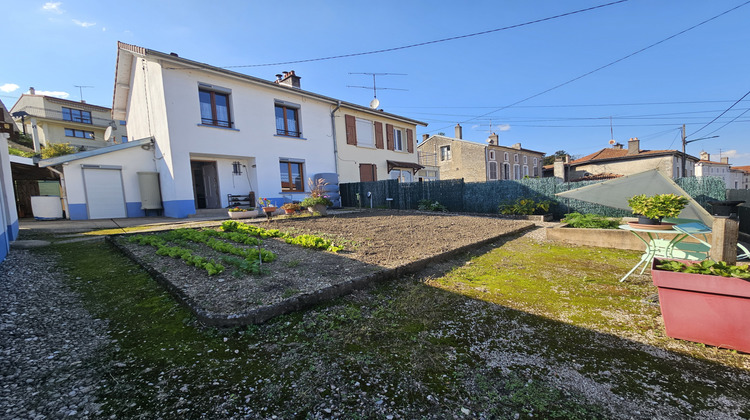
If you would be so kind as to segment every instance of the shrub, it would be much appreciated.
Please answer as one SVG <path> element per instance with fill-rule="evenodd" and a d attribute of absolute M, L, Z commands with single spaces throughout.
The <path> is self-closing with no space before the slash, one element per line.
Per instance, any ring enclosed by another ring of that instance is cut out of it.
<path fill-rule="evenodd" d="M 437 201 L 427 200 L 429 199 L 424 199 L 419 201 L 418 206 L 418 210 L 427 211 L 444 212 L 448 211 L 446 207 Z"/>
<path fill-rule="evenodd" d="M 538 202 L 530 198 L 518 198 L 515 202 L 509 203 L 504 203 L 499 205 L 499 210 L 500 214 L 509 215 L 540 215 L 549 212 L 552 202 L 547 200 Z"/>
<path fill-rule="evenodd" d="M 566 214 L 564 219 L 562 221 L 574 228 L 587 228 L 610 229 L 617 229 L 621 223 L 621 219 L 613 219 L 595 214 L 583 214 L 575 212 L 573 213 Z"/>
<path fill-rule="evenodd" d="M 49 159 L 55 157 L 76 153 L 77 149 L 69 143 L 55 143 L 43 148 L 41 152 L 42 159 Z"/>

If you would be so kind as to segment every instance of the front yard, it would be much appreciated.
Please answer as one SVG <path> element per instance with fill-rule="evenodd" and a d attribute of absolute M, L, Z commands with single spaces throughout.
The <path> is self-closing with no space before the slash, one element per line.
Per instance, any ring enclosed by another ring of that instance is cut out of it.
<path fill-rule="evenodd" d="M 109 334 L 116 342 L 102 351 L 96 363 L 109 384 L 99 392 L 104 416 L 132 417 L 281 418 L 603 418 L 740 418 L 750 416 L 750 355 L 665 338 L 649 276 L 634 276 L 623 284 L 616 280 L 638 260 L 639 252 L 563 246 L 514 235 L 445 262 L 432 265 L 418 275 L 399 278 L 310 309 L 278 317 L 264 324 L 224 330 L 201 327 L 189 311 L 174 301 L 147 273 L 105 243 L 84 242 L 63 244 L 38 251 L 59 254 L 71 284 L 94 315 L 109 320 Z M 326 231 L 326 219 L 290 221 L 292 227 L 344 239 L 369 258 L 369 265 L 384 265 L 404 255 L 383 255 L 391 249 L 385 241 L 374 255 L 365 254 L 366 244 L 337 230 Z M 385 222 L 378 228 L 389 238 L 397 238 Z M 376 244 L 378 235 L 363 232 Z"/>

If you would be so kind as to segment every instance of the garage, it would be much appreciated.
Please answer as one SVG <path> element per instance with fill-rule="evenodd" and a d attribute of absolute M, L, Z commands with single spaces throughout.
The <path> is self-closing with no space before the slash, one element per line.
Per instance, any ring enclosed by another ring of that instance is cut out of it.
<path fill-rule="evenodd" d="M 82 165 L 88 215 L 88 219 L 117 218 L 123 218 L 127 217 L 121 167 L 117 166 L 89 165 Z"/>

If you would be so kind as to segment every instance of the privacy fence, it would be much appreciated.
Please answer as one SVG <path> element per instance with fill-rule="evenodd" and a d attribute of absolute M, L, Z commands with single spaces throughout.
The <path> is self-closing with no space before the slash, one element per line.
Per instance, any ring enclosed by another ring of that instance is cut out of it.
<path fill-rule="evenodd" d="M 364 207 L 405 209 L 416 209 L 421 200 L 437 201 L 453 212 L 484 213 L 498 213 L 499 204 L 509 203 L 521 198 L 531 198 L 535 200 L 547 200 L 554 202 L 551 211 L 556 218 L 562 218 L 564 214 L 572 212 L 591 213 L 615 217 L 628 216 L 630 212 L 572 199 L 556 197 L 557 193 L 593 184 L 602 181 L 594 181 L 570 183 L 559 183 L 553 178 L 536 178 L 513 181 L 509 180 L 482 182 L 465 182 L 461 180 L 447 180 L 413 183 L 400 183 L 396 180 L 388 180 L 372 182 L 344 183 L 340 185 L 342 205 L 348 207 Z M 704 207 L 710 210 L 709 201 L 726 199 L 725 183 L 720 178 L 708 177 L 677 179 L 676 183 Z"/>
<path fill-rule="evenodd" d="M 727 190 L 727 200 L 735 200 L 744 201 L 746 202 L 738 207 L 738 213 L 740 224 L 740 231 L 746 234 L 750 235 L 750 190 Z"/>

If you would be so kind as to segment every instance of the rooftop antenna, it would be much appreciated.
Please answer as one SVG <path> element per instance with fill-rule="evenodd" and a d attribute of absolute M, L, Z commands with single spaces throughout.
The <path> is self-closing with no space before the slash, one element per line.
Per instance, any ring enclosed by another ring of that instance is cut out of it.
<path fill-rule="evenodd" d="M 371 75 L 373 79 L 372 87 L 366 86 L 357 86 L 347 85 L 347 87 L 360 88 L 368 89 L 372 89 L 374 97 L 370 104 L 370 108 L 375 109 L 379 106 L 380 102 L 377 98 L 376 76 L 380 76 L 397 75 L 405 76 L 408 74 L 396 73 L 379 73 L 357 72 L 351 72 L 348 74 L 356 74 Z M 391 88 L 385 88 L 381 87 L 380 90 L 398 90 L 405 91 L 409 89 Z"/>
<path fill-rule="evenodd" d="M 80 97 L 80 101 L 83 102 L 82 91 L 83 88 L 92 88 L 95 86 L 79 85 L 75 85 L 73 86 L 79 88 Z"/>

